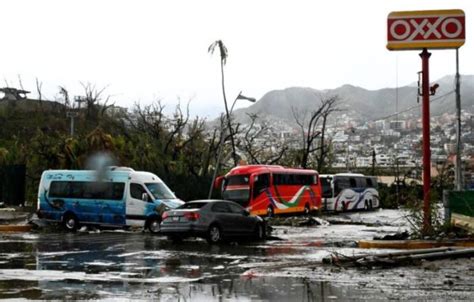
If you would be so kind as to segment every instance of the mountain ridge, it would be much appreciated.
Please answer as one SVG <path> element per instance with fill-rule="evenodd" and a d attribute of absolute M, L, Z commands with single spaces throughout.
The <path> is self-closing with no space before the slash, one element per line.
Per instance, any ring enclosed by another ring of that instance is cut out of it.
<path fill-rule="evenodd" d="M 374 90 L 370 90 L 349 84 L 345 84 L 336 88 L 319 90 L 309 87 L 300 87 L 294 86 L 281 89 L 271 90 L 264 95 L 254 104 L 248 107 L 235 110 L 234 115 L 239 122 L 246 122 L 248 114 L 256 114 L 260 117 L 294 122 L 293 110 L 299 112 L 306 112 L 317 108 L 321 99 L 330 96 L 339 96 L 339 106 L 344 113 L 356 120 L 376 120 L 392 114 L 403 113 L 403 117 L 418 117 L 421 113 L 415 109 L 406 112 L 407 108 L 417 107 L 418 94 L 417 83 L 398 87 L 388 87 Z M 448 75 L 431 82 L 439 85 L 436 95 L 431 97 L 431 115 L 435 116 L 447 112 L 451 113 L 455 111 L 454 75 Z M 474 108 L 474 75 L 461 75 L 461 108 L 473 112 Z"/>

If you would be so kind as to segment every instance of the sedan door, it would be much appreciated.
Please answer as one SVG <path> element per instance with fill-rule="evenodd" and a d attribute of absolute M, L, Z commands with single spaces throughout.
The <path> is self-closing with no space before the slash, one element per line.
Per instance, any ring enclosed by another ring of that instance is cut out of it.
<path fill-rule="evenodd" d="M 247 213 L 244 208 L 236 204 L 229 204 L 230 209 L 232 213 L 233 228 L 235 233 L 240 234 L 246 234 L 253 233 L 253 232 L 255 228 L 255 222 L 256 222 L 254 217 L 248 215 L 248 211 Z"/>
<path fill-rule="evenodd" d="M 235 234 L 235 215 L 232 213 L 228 203 L 224 202 L 217 202 L 212 205 L 212 210 L 214 217 L 214 219 L 223 229 L 224 234 L 231 235 Z"/>

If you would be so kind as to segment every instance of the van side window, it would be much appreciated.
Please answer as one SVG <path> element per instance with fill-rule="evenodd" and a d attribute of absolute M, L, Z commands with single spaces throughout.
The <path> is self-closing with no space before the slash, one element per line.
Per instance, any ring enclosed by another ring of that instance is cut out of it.
<path fill-rule="evenodd" d="M 131 183 L 130 186 L 130 193 L 131 197 L 137 199 L 142 200 L 142 197 L 143 193 L 147 193 L 146 191 L 141 184 L 133 183 Z"/>
<path fill-rule="evenodd" d="M 49 198 L 63 198 L 86 199 L 116 200 L 122 200 L 125 185 L 124 183 L 98 182 L 70 181 L 52 181 L 50 187 Z"/>
<path fill-rule="evenodd" d="M 49 197 L 52 198 L 66 198 L 69 196 L 70 186 L 70 182 L 62 181 L 52 181 L 50 185 Z"/>

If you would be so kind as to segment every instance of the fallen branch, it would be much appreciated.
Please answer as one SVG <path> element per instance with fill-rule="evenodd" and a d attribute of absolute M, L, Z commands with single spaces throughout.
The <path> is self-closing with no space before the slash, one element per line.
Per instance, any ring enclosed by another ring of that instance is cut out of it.
<path fill-rule="evenodd" d="M 354 257 L 336 254 L 331 255 L 331 257 L 323 259 L 323 263 L 336 265 L 339 266 L 352 266 L 373 267 L 375 266 L 390 267 L 407 264 L 412 264 L 418 261 L 423 260 L 453 259 L 458 258 L 465 258 L 474 256 L 474 248 L 461 249 L 442 247 L 440 248 L 424 249 L 376 254 L 354 256 Z"/>

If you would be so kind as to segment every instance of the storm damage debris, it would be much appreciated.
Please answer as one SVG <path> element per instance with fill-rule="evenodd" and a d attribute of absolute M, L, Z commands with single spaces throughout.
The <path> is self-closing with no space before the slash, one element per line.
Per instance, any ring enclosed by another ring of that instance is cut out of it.
<path fill-rule="evenodd" d="M 296 216 L 294 217 L 277 217 L 273 218 L 267 220 L 268 225 L 279 226 L 296 226 L 294 227 L 301 226 L 327 226 L 331 224 L 326 220 L 318 217 L 311 216 L 307 217 L 300 217 Z"/>
<path fill-rule="evenodd" d="M 460 249 L 449 247 L 441 247 L 439 248 L 421 249 L 405 251 L 393 252 L 374 254 L 366 254 L 355 256 L 348 256 L 337 253 L 334 253 L 330 256 L 323 259 L 323 263 L 346 267 L 352 266 L 368 268 L 377 267 L 384 267 L 386 268 L 407 265 L 419 264 L 423 260 L 428 260 L 428 261 L 444 259 L 469 258 L 474 256 L 474 248 L 468 248 Z"/>

